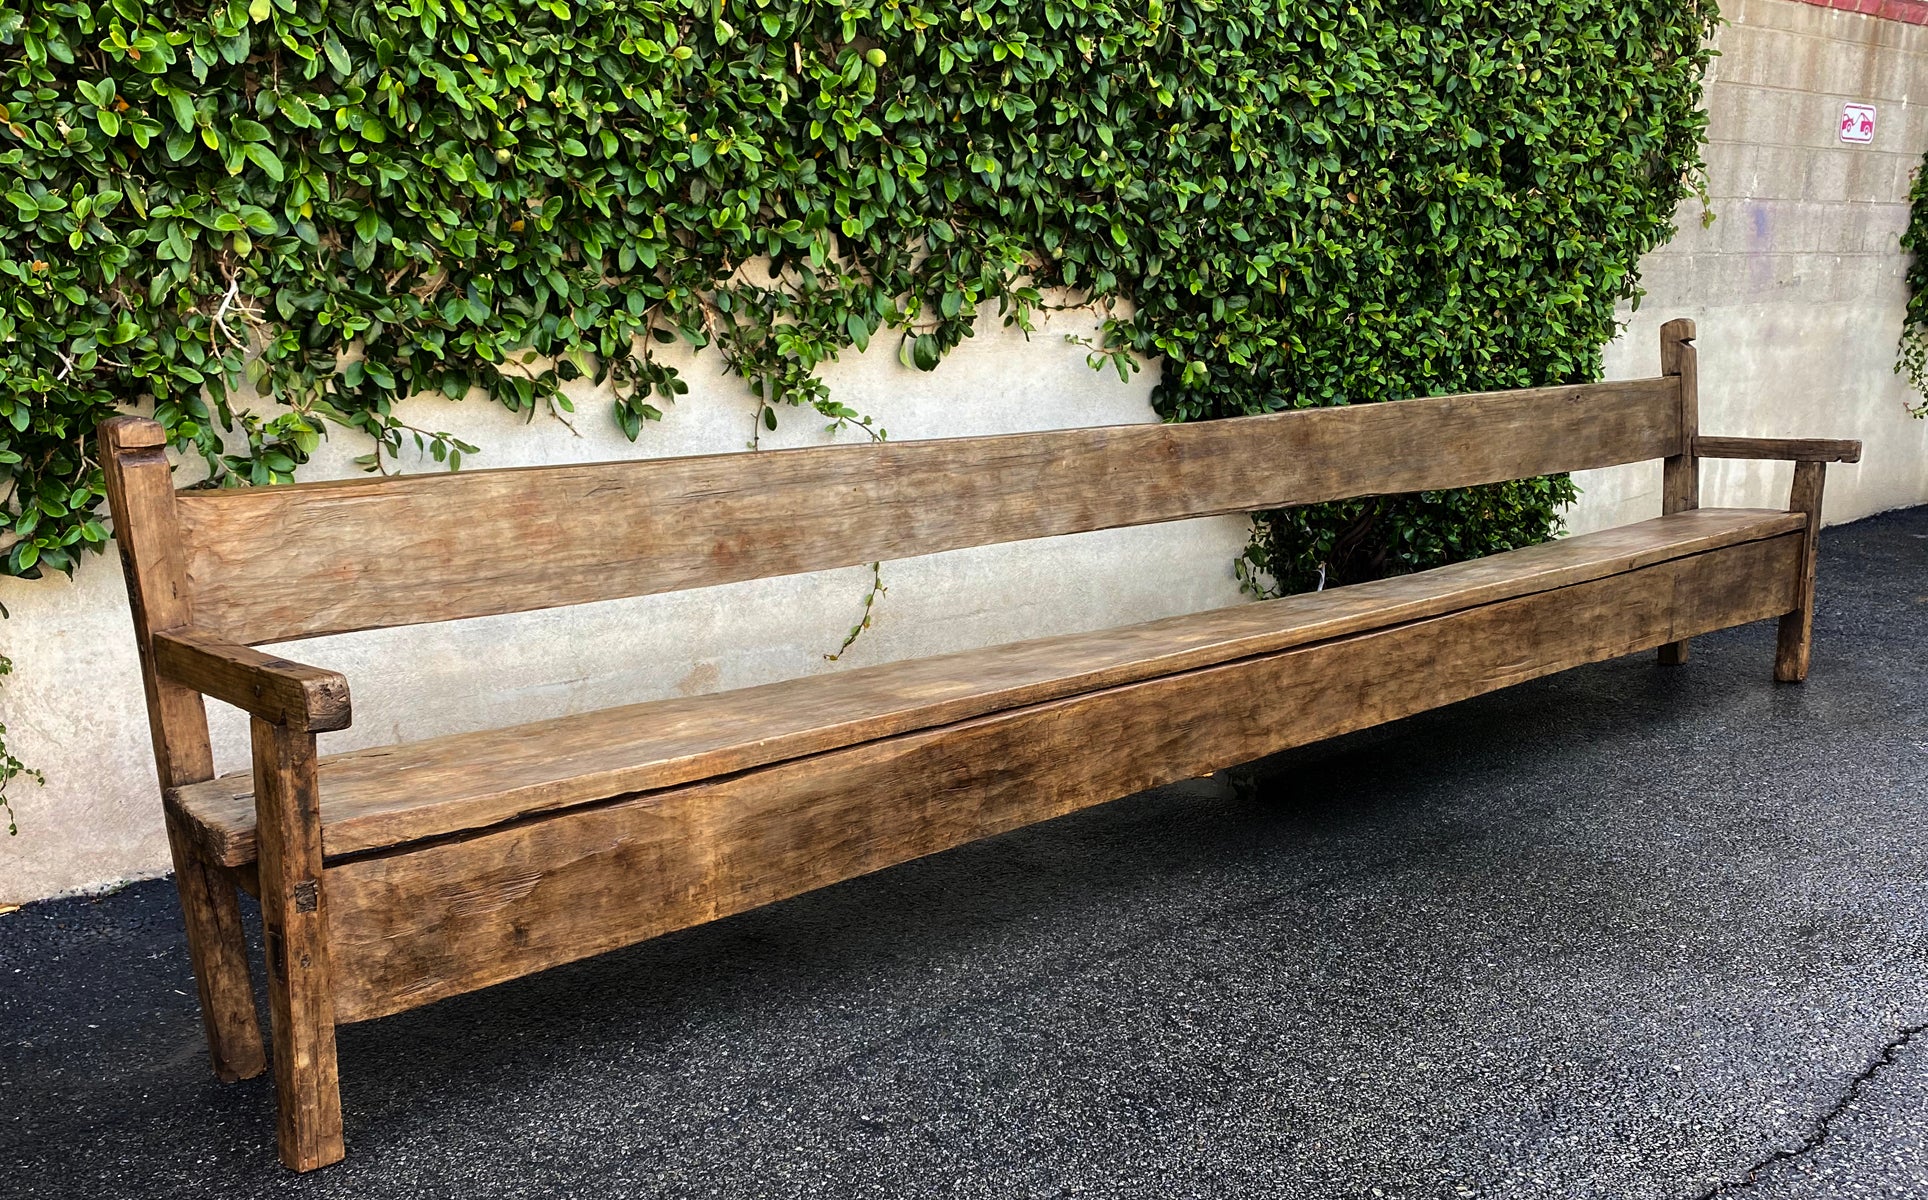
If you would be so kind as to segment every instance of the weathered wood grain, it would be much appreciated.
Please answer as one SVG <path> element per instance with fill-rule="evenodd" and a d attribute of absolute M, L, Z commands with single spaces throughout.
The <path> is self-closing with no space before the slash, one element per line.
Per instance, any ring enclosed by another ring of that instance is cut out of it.
<path fill-rule="evenodd" d="M 208 859 L 190 833 L 186 823 L 169 814 L 163 815 L 174 874 L 212 1069 L 221 1082 L 234 1082 L 259 1075 L 267 1065 L 246 955 L 246 941 L 234 882 L 229 873 Z"/>
<path fill-rule="evenodd" d="M 1698 431 L 1697 351 L 1693 343 L 1696 336 L 1696 324 L 1690 319 L 1674 319 L 1663 324 L 1660 334 L 1662 375 L 1678 382 L 1679 438 L 1677 452 L 1671 453 L 1663 460 L 1663 515 L 1696 509 L 1699 504 L 1699 468 L 1695 448 Z M 1661 646 L 1657 656 L 1662 664 L 1676 665 L 1686 662 L 1691 649 L 1685 640 Z"/>
<path fill-rule="evenodd" d="M 1861 460 L 1862 442 L 1849 439 L 1707 437 L 1701 436 L 1694 439 L 1694 451 L 1697 456 L 1710 458 L 1853 463 Z"/>
<path fill-rule="evenodd" d="M 1385 629 L 1035 705 L 604 805 L 535 818 L 493 832 L 329 867 L 327 874 L 340 1020 L 377 1017 L 736 912 L 1149 787 L 1446 704 L 1545 674 L 1789 610 L 1801 534 L 1783 534 L 1587 582 Z"/>
<path fill-rule="evenodd" d="M 150 716 L 150 733 L 163 788 L 213 777 L 212 758 L 203 702 L 197 692 L 159 676 L 153 665 L 152 631 L 187 626 L 192 614 L 179 535 L 176 494 L 160 425 L 135 417 L 116 417 L 103 422 L 98 430 L 110 510 L 129 596 Z"/>
<path fill-rule="evenodd" d="M 1792 610 L 1783 616 L 1778 629 L 1775 680 L 1783 682 L 1804 682 L 1809 670 L 1812 633 L 1818 541 L 1822 525 L 1822 507 L 1826 470 L 1824 461 L 1805 460 L 1796 462 L 1789 510 L 1804 514 L 1806 521 L 1796 573 L 1795 600 Z"/>
<path fill-rule="evenodd" d="M 273 723 L 313 732 L 339 730 L 351 725 L 351 708 L 347 681 L 338 673 L 316 668 L 213 638 L 189 628 L 153 634 L 156 668 L 164 680 L 174 681 Z"/>
<path fill-rule="evenodd" d="M 1671 558 L 1800 529 L 1803 518 L 1769 510 L 1707 509 L 1558 541 L 1419 574 L 1121 628 L 1017 643 L 696 697 L 655 701 L 495 730 L 329 756 L 320 765 L 327 854 L 337 856 L 478 828 L 527 814 L 684 782 L 1034 703 L 1612 575 Z M 233 866 L 252 858 L 254 810 L 251 779 L 244 773 L 176 792 L 173 802 L 196 831 L 206 854 Z"/>
<path fill-rule="evenodd" d="M 899 442 L 561 467 L 483 471 L 182 494 L 179 501 L 185 561 L 199 629 L 229 641 L 256 644 L 323 634 L 521 611 L 831 568 L 965 547 L 1372 494 L 1447 488 L 1649 459 L 1681 450 L 1679 379 L 1670 378 L 1402 401 L 1179 425 L 1138 425 L 920 442 Z"/>
<path fill-rule="evenodd" d="M 108 498 L 130 603 L 158 777 L 163 791 L 213 778 L 214 768 L 204 705 L 199 693 L 165 678 L 156 670 L 152 630 L 186 625 L 192 617 L 178 538 L 174 490 L 162 431 L 156 422 L 119 416 L 103 423 L 97 431 Z M 208 859 L 187 823 L 171 812 L 165 818 L 186 933 L 212 1065 L 217 1077 L 227 1082 L 259 1075 L 266 1063 L 250 982 L 236 893 L 232 882 Z"/>
<path fill-rule="evenodd" d="M 340 1161 L 344 1154 L 335 1039 L 335 984 L 324 894 L 320 820 L 315 778 L 315 735 L 256 718 L 250 720 L 258 816 L 258 880 L 268 971 L 280 1155 L 285 1165 L 302 1172 Z"/>

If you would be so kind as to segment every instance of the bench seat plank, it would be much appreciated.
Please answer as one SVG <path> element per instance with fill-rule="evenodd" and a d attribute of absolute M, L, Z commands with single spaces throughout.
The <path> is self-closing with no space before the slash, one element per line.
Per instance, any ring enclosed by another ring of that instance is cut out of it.
<path fill-rule="evenodd" d="M 1022 707 L 637 796 L 536 817 L 475 835 L 342 862 L 326 871 L 331 946 L 336 952 L 338 1020 L 371 1019 L 718 918 L 1165 783 L 1438 707 L 1565 669 L 1785 612 L 1794 603 L 1801 534 L 1784 534 L 1459 611 Z"/>
<path fill-rule="evenodd" d="M 1403 577 L 1087 633 L 1044 638 L 687 698 L 664 699 L 493 730 L 326 756 L 319 765 L 324 851 L 332 859 L 480 829 L 543 812 L 692 782 L 1004 711 L 1261 655 L 1616 575 L 1665 561 L 1792 532 L 1806 525 L 1801 514 L 1751 509 L 1699 509 Z M 226 866 L 244 866 L 255 859 L 253 781 L 244 773 L 175 789 L 169 800 L 205 853 Z"/>

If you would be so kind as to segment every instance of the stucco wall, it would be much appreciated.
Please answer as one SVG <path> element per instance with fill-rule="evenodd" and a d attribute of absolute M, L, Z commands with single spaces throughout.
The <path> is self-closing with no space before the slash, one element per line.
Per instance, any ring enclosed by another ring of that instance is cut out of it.
<path fill-rule="evenodd" d="M 1928 146 L 1928 120 L 1906 95 L 1911 80 L 1928 81 L 1928 41 L 1922 28 L 1781 0 L 1731 0 L 1710 100 L 1713 227 L 1702 229 L 1690 203 L 1681 237 L 1644 264 L 1650 296 L 1607 358 L 1612 377 L 1652 374 L 1661 319 L 1689 315 L 1700 322 L 1704 429 L 1718 433 L 1858 436 L 1868 441 L 1867 462 L 1831 474 L 1827 513 L 1834 521 L 1928 499 L 1928 423 L 1909 420 L 1891 364 L 1903 299 L 1898 247 L 1908 174 Z M 869 576 L 859 569 L 449 625 L 354 635 L 299 644 L 294 656 L 347 673 L 355 696 L 356 726 L 324 740 L 325 750 L 386 743 L 606 706 L 1237 603 L 1230 563 L 1244 542 L 1244 522 L 1230 518 L 965 551 L 889 565 L 876 623 L 841 665 L 824 661 L 856 616 Z M 13 619 L 0 623 L 0 644 L 18 669 L 0 688 L 0 710 L 18 754 L 48 772 L 47 787 L 14 786 L 21 835 L 0 840 L 0 903 L 159 872 L 167 865 L 130 628 L 117 563 L 89 561 L 77 580 L 0 584 Z M 984 330 L 930 375 L 906 371 L 885 345 L 827 372 L 839 397 L 876 417 L 898 439 L 1151 420 L 1149 370 L 1127 383 L 1091 371 L 1065 335 L 1090 333 L 1090 317 L 1063 313 L 1030 341 L 1004 329 Z M 422 401 L 408 417 L 483 445 L 476 467 L 729 451 L 746 445 L 754 406 L 706 357 L 688 371 L 693 391 L 632 448 L 586 396 L 575 428 L 539 419 L 531 429 L 491 405 Z M 1657 465 L 1590 473 L 1572 524 L 1582 530 L 1650 516 L 1659 508 Z M 1787 468 L 1723 463 L 1707 469 L 1707 503 L 1784 504 Z M 1869 147 L 1840 146 L 1834 130 L 1844 99 L 1880 104 L 1877 140 Z M 217 761 L 223 770 L 245 766 L 245 726 L 238 713 L 213 705 Z M 364 445 L 334 442 L 303 477 L 347 476 Z M 792 413 L 767 446 L 822 441 L 821 421 Z"/>

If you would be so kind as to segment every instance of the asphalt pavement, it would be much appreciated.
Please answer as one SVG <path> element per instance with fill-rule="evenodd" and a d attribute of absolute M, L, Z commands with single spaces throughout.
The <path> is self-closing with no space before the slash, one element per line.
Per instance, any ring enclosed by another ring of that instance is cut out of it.
<path fill-rule="evenodd" d="M 448 1197 L 984 1197 L 1928 1197 L 1928 507 L 1830 529 L 1823 544 L 1816 666 L 1803 687 L 1771 683 L 1772 622 L 1698 639 L 1688 665 L 1662 669 L 1646 654 L 1573 671 L 1246 769 L 1153 792 L 338 1035 L 349 1158 L 309 1177 L 278 1166 L 269 1080 L 222 1086 L 208 1072 L 171 884 L 154 880 L 101 897 L 37 903 L 0 919 L 0 1196 L 43 1198 Z"/>

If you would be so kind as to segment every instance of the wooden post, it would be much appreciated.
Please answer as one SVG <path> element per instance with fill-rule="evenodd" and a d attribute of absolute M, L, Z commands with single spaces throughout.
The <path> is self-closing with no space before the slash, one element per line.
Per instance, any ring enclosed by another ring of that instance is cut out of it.
<path fill-rule="evenodd" d="M 323 866 L 314 734 L 256 718 L 251 721 L 257 821 L 257 862 L 268 965 L 281 1159 L 290 1167 L 304 1172 L 342 1160 L 344 1149 L 338 1083 L 331 971 L 321 882 Z"/>
<path fill-rule="evenodd" d="M 1694 343 L 1697 328 L 1691 319 L 1679 318 L 1665 322 L 1660 331 L 1662 376 L 1678 378 L 1680 404 L 1680 439 L 1677 452 L 1663 460 L 1663 515 L 1695 509 L 1699 506 L 1699 470 L 1693 444 L 1698 431 L 1697 355 Z M 1662 664 L 1676 665 L 1688 661 L 1689 641 L 1683 639 L 1659 647 L 1658 658 Z"/>
<path fill-rule="evenodd" d="M 150 420 L 116 416 L 98 428 L 108 496 L 132 611 L 158 775 L 163 793 L 215 777 L 204 704 L 198 693 L 159 677 L 153 662 L 152 633 L 189 625 L 192 614 L 179 549 L 173 485 L 162 426 Z M 170 806 L 166 806 L 165 818 L 189 948 L 212 1065 L 218 1078 L 229 1082 L 258 1075 L 266 1066 L 248 971 L 235 882 L 229 874 L 202 855 Z"/>
<path fill-rule="evenodd" d="M 1817 556 L 1826 465 L 1818 461 L 1800 461 L 1795 463 L 1790 510 L 1805 513 L 1808 522 L 1803 538 L 1796 593 L 1798 607 L 1780 619 L 1774 677 L 1780 682 L 1802 682 L 1809 670 Z"/>

